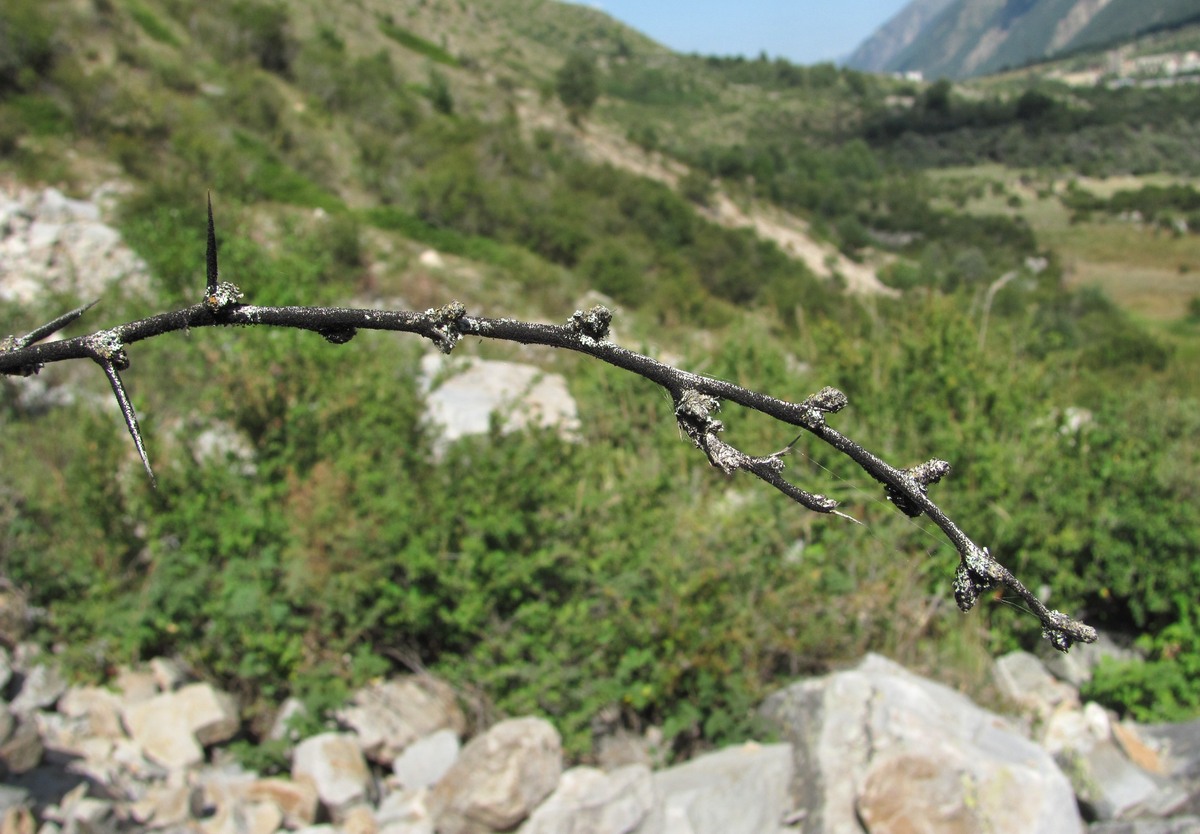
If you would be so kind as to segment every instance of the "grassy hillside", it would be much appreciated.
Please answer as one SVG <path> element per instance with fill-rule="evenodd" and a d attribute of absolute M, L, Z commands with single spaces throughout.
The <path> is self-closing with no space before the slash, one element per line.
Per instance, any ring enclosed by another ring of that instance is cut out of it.
<path fill-rule="evenodd" d="M 1054 603 L 1128 635 L 1194 623 L 1193 603 L 1172 593 L 1196 580 L 1196 315 L 1184 309 L 1150 326 L 1078 277 L 1105 264 L 1197 273 L 1188 194 L 1121 196 L 1076 175 L 1132 173 L 1117 114 L 1137 114 L 1139 178 L 1196 164 L 1177 139 L 1193 127 L 1190 94 L 916 86 L 825 66 L 674 55 L 593 10 L 554 2 L 262 3 L 251 0 L 12 1 L 0 8 L 0 177 L 88 194 L 101 182 L 119 185 L 118 225 L 155 274 L 154 300 L 105 301 L 104 322 L 194 301 L 202 285 L 204 193 L 214 194 L 223 268 L 255 302 L 433 306 L 458 297 L 475 312 L 564 320 L 590 290 L 615 299 L 621 342 L 671 354 L 687 367 L 791 398 L 834 384 L 851 396 L 836 424 L 898 464 L 946 456 L 956 471 L 937 491 L 947 509 L 1033 586 L 1052 587 Z M 42 612 L 33 636 L 61 648 L 78 673 L 102 677 L 121 661 L 173 652 L 238 694 L 263 718 L 290 692 L 328 708 L 353 683 L 416 664 L 434 669 L 500 712 L 549 714 L 580 758 L 590 754 L 592 717 L 615 709 L 629 728 L 660 724 L 679 752 L 747 736 L 756 700 L 789 676 L 826 667 L 872 647 L 978 692 L 988 684 L 983 652 L 1039 642 L 1031 619 L 996 598 L 967 620 L 949 609 L 954 550 L 893 511 L 874 487 L 823 451 L 805 446 L 791 463 L 799 479 L 842 500 L 867 529 L 809 516 L 751 482 L 723 479 L 681 441 L 663 402 L 645 385 L 579 359 L 475 344 L 465 350 L 537 362 L 568 374 L 583 420 L 583 444 L 535 433 L 461 440 L 437 459 L 414 381 L 421 345 L 377 336 L 336 348 L 308 334 L 220 331 L 137 345 L 128 377 L 160 478 L 157 492 L 145 485 L 119 423 L 81 397 L 58 409 L 32 408 L 6 380 L 0 427 L 0 569 Z M 1104 696 L 1132 710 L 1194 709 L 1194 680 L 1123 674 Z M 572 52 L 596 62 L 603 95 L 577 126 L 554 96 L 555 75 Z M 254 468 L 197 454 L 196 437 L 212 424 L 234 428 L 257 450 Z M 767 236 L 769 222 L 807 231 L 829 248 L 830 279 Z M 837 264 L 873 269 L 902 295 L 861 297 L 841 292 Z M 728 429 L 750 449 L 777 449 L 792 438 L 731 410 Z M 54 298 L 39 309 L 4 309 L 0 331 L 17 332 L 78 300 Z M 47 368 L 42 378 L 106 397 L 104 381 Z M 1146 645 L 1151 659 L 1197 655 L 1188 635 Z M 1142 226 L 1121 225 L 1126 199 L 1157 213 Z M 431 246 L 450 264 L 435 270 L 418 259 Z M 721 218 L 722 205 L 752 220 L 742 228 Z M 997 155 L 1004 167 L 977 168 L 980 154 Z M 1108 230 L 1120 230 L 1122 246 L 1103 248 Z"/>

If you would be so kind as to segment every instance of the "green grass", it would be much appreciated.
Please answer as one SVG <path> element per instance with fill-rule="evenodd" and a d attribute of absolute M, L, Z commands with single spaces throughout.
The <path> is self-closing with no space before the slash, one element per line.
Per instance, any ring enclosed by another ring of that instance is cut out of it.
<path fill-rule="evenodd" d="M 379 30 L 386 36 L 407 49 L 422 55 L 438 63 L 454 67 L 461 67 L 461 62 L 441 47 L 395 24 L 393 20 L 388 15 L 380 15 L 379 20 Z"/>
<path fill-rule="evenodd" d="M 131 17 L 148 36 L 161 43 L 178 48 L 181 44 L 174 34 L 151 10 L 135 0 L 128 0 L 128 7 Z"/>

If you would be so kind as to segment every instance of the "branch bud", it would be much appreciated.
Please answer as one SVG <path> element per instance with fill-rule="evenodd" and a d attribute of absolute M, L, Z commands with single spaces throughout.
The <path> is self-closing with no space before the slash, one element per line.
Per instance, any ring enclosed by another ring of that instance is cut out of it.
<path fill-rule="evenodd" d="M 604 306 L 596 305 L 585 314 L 582 310 L 576 310 L 568 320 L 567 326 L 571 331 L 598 341 L 603 341 L 608 338 L 613 313 Z"/>
<path fill-rule="evenodd" d="M 211 312 L 216 314 L 237 303 L 244 295 L 239 287 L 229 282 L 218 282 L 213 290 L 207 292 L 203 300 L 204 306 Z"/>

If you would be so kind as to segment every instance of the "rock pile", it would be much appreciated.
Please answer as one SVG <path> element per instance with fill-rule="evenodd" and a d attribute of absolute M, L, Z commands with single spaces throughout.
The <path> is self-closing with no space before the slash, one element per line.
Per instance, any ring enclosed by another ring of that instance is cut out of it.
<path fill-rule="evenodd" d="M 0 715 L 0 834 L 141 831 L 211 834 L 269 834 L 287 830 L 319 834 L 488 834 L 504 831 L 538 834 L 726 834 L 947 832 L 1151 834 L 1200 832 L 1200 722 L 1157 727 L 1119 723 L 1096 704 L 1080 704 L 1076 688 L 1053 677 L 1035 657 L 1017 652 L 997 662 L 997 681 L 1025 710 L 1024 722 L 1004 719 L 880 656 L 869 656 L 854 669 L 798 682 L 767 699 L 760 712 L 777 728 L 781 743 L 739 745 L 655 772 L 636 753 L 607 767 L 565 767 L 559 734 L 547 721 L 533 716 L 502 721 L 461 744 L 467 723 L 449 686 L 428 676 L 399 677 L 362 688 L 337 714 L 328 731 L 292 743 L 288 775 L 264 776 L 239 767 L 227 748 L 243 731 L 234 699 L 164 658 L 119 674 L 109 688 L 69 686 L 54 664 L 22 645 L 13 654 L 0 648 L 0 689 L 10 698 Z M 289 729 L 279 721 L 273 735 L 286 740 Z"/>

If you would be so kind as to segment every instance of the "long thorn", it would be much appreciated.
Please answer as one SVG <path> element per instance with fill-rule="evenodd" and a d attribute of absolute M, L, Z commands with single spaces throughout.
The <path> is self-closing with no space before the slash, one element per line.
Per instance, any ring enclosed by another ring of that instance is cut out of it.
<path fill-rule="evenodd" d="M 39 327 L 17 340 L 17 347 L 22 348 L 46 338 L 65 327 L 80 317 L 98 302 L 97 300 L 66 313 Z"/>
<path fill-rule="evenodd" d="M 135 411 L 126 393 L 117 368 L 111 361 L 105 361 L 100 363 L 104 369 L 122 412 L 128 429 L 153 487 L 157 486 L 156 479 L 149 462 L 148 457 L 141 435 Z"/>
<path fill-rule="evenodd" d="M 206 263 L 207 285 L 207 296 L 211 296 L 216 293 L 218 285 L 218 267 L 217 248 L 211 198 L 211 193 L 208 193 L 208 217 Z"/>

